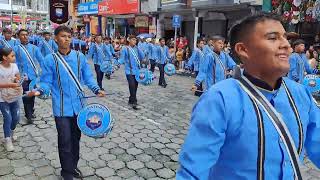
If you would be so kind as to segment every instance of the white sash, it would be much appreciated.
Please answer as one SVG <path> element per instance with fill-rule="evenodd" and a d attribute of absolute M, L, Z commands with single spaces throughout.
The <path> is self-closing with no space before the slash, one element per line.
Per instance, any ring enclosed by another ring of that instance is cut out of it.
<path fill-rule="evenodd" d="M 51 47 L 48 42 L 44 39 L 43 40 L 44 44 L 46 45 L 51 53 L 54 53 L 53 49 Z"/>
<path fill-rule="evenodd" d="M 19 46 L 26 55 L 28 60 L 32 67 L 37 77 L 39 76 L 39 71 L 33 59 L 32 58 L 32 57 L 24 46 L 20 44 Z"/>
<path fill-rule="evenodd" d="M 136 53 L 132 48 L 133 47 L 128 46 L 135 59 L 137 64 L 138 64 L 138 67 L 140 67 L 140 61 L 137 54 Z M 129 60 L 130 62 L 130 59 Z"/>
<path fill-rule="evenodd" d="M 12 48 L 10 44 L 7 42 L 9 41 L 7 41 L 4 39 L 2 40 L 4 44 L 7 48 Z"/>
<path fill-rule="evenodd" d="M 73 82 L 76 86 L 79 92 L 84 92 L 84 91 L 79 80 L 75 75 L 71 68 L 66 61 L 62 55 L 58 52 L 59 53 L 55 53 L 54 52 L 53 57 L 58 59 L 61 63 L 62 67 L 66 70 L 68 74 L 73 81 Z"/>
<path fill-rule="evenodd" d="M 96 52 L 99 53 L 99 50 L 102 54 L 104 59 L 106 59 L 106 55 L 105 54 L 99 45 L 96 43 L 95 45 L 98 51 Z"/>

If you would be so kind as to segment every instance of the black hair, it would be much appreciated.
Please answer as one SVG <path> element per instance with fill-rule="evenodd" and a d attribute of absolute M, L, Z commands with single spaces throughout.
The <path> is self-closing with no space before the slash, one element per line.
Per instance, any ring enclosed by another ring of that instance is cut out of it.
<path fill-rule="evenodd" d="M 12 48 L 8 48 L 4 47 L 5 48 L 1 48 L 0 51 L 0 61 L 3 61 L 3 56 L 7 56 L 14 50 Z"/>
<path fill-rule="evenodd" d="M 298 45 L 303 44 L 305 44 L 305 41 L 301 39 L 299 39 L 295 40 L 292 44 L 292 48 L 294 48 Z"/>
<path fill-rule="evenodd" d="M 165 40 L 165 38 L 161 38 L 160 37 L 159 42 L 163 40 Z"/>
<path fill-rule="evenodd" d="M 12 32 L 11 29 L 7 28 L 4 28 L 2 32 L 5 33 L 11 33 Z"/>
<path fill-rule="evenodd" d="M 27 32 L 29 34 L 28 30 L 24 29 L 21 29 L 17 32 L 18 36 L 19 36 L 21 32 Z"/>
<path fill-rule="evenodd" d="M 128 39 L 132 39 L 137 37 L 134 35 L 130 35 L 129 34 Z"/>
<path fill-rule="evenodd" d="M 223 36 L 219 35 L 213 35 L 215 36 L 211 36 L 210 35 L 209 40 L 215 41 L 213 42 L 220 40 L 225 41 L 225 38 Z"/>
<path fill-rule="evenodd" d="M 41 34 L 46 35 L 51 35 L 51 33 L 49 32 L 44 32 Z"/>
<path fill-rule="evenodd" d="M 66 32 L 72 34 L 72 32 L 70 28 L 66 26 L 60 26 L 56 28 L 54 32 L 55 37 L 56 36 L 61 32 Z"/>
<path fill-rule="evenodd" d="M 264 22 L 264 21 L 269 20 L 277 21 L 281 22 L 281 20 L 279 16 L 274 14 L 263 12 L 259 12 L 259 13 L 249 16 L 248 16 L 241 20 L 235 23 L 232 27 L 229 32 L 229 36 L 230 40 L 229 40 L 231 48 L 231 51 L 235 52 L 234 51 L 235 45 L 240 42 L 244 40 L 249 35 L 250 35 L 257 23 Z"/>
<path fill-rule="evenodd" d="M 204 43 L 204 39 L 200 38 L 198 39 L 197 40 L 197 44 L 199 44 L 202 40 Z"/>

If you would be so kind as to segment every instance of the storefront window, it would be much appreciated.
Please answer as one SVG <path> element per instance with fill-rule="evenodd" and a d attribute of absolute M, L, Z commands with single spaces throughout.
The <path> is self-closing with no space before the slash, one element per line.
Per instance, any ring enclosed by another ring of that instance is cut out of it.
<path fill-rule="evenodd" d="M 12 0 L 12 4 L 15 5 L 25 6 L 25 0 Z"/>
<path fill-rule="evenodd" d="M 9 4 L 9 0 L 0 0 L 0 4 Z"/>

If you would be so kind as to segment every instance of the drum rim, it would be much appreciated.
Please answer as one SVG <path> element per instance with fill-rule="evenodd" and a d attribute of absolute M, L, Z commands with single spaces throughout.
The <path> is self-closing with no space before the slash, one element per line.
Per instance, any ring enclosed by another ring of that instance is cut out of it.
<path fill-rule="evenodd" d="M 97 105 L 101 106 L 105 108 L 106 108 L 109 113 L 109 119 L 110 119 L 107 127 L 109 128 L 107 130 L 112 128 L 113 119 L 110 111 L 108 107 L 102 104 L 96 103 L 91 103 L 89 104 L 80 110 L 77 117 L 77 124 L 81 132 L 87 136 L 95 138 L 100 136 L 104 134 L 105 133 L 95 135 L 95 136 L 88 135 L 86 134 L 82 131 L 81 130 L 80 126 L 79 125 L 79 116 L 82 111 L 90 106 Z M 110 132 L 109 130 L 107 134 Z"/>

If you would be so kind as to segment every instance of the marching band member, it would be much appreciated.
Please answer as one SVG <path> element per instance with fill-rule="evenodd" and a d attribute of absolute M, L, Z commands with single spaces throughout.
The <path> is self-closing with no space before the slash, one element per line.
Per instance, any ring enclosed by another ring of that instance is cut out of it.
<path fill-rule="evenodd" d="M 20 73 L 27 76 L 28 80 L 23 82 L 23 85 L 22 83 L 24 93 L 25 93 L 30 90 L 29 89 L 29 85 L 31 81 L 37 78 L 39 78 L 41 72 L 41 68 L 43 63 L 43 57 L 38 47 L 29 43 L 29 34 L 27 30 L 23 29 L 20 29 L 17 34 L 21 44 L 18 45 L 14 47 L 14 49 L 16 57 L 16 62 L 18 66 Z M 25 114 L 28 124 L 32 124 L 33 120 L 32 119 L 36 118 L 35 114 L 34 113 L 34 104 L 35 98 L 33 97 L 23 97 L 23 101 Z"/>
<path fill-rule="evenodd" d="M 192 67 L 193 64 L 193 71 L 194 71 L 196 76 L 197 76 L 199 72 L 199 68 L 203 62 L 204 60 L 205 55 L 204 52 L 204 45 L 205 47 L 204 41 L 203 39 L 199 39 L 197 42 L 197 48 L 195 48 L 193 52 L 191 57 L 189 58 L 187 66 L 190 67 Z M 195 93 L 196 96 L 200 96 L 201 95 L 203 90 L 202 86 L 202 82 L 201 82 L 198 87 L 196 92 Z"/>
<path fill-rule="evenodd" d="M 313 69 L 311 68 L 305 53 L 305 43 L 303 40 L 299 39 L 293 42 L 293 44 L 294 51 L 290 56 L 289 60 L 290 64 L 290 69 L 288 75 L 289 78 L 297 82 L 302 83 L 305 75 L 305 73 L 312 74 L 320 74 L 320 71 L 317 69 Z"/>
<path fill-rule="evenodd" d="M 101 71 L 100 67 L 103 61 L 111 61 L 111 54 L 107 51 L 105 46 L 103 42 L 102 44 L 102 39 L 101 35 L 96 35 L 95 40 L 95 44 L 90 46 L 88 54 L 89 57 L 93 59 L 96 75 L 98 86 L 99 84 L 100 89 L 104 90 L 102 84 L 103 77 L 104 73 Z"/>
<path fill-rule="evenodd" d="M 140 68 L 140 63 L 144 58 L 144 54 L 136 45 L 137 40 L 135 36 L 131 34 L 128 38 L 129 42 L 129 46 L 123 46 L 121 50 L 120 55 L 119 63 L 124 64 L 125 64 L 125 72 L 128 83 L 130 95 L 129 99 L 128 104 L 131 105 L 134 110 L 139 110 L 140 108 L 138 107 L 136 95 L 137 94 L 138 84 L 137 79 L 136 81 L 135 76 Z"/>
<path fill-rule="evenodd" d="M 156 62 L 160 60 L 157 54 L 158 54 L 159 42 L 159 40 L 153 39 L 152 39 L 150 44 L 149 47 L 149 56 L 150 66 L 150 70 L 153 74 L 155 69 L 156 63 Z"/>
<path fill-rule="evenodd" d="M 0 48 L 6 47 L 7 48 L 14 48 L 17 44 L 18 46 L 18 42 L 16 40 L 12 39 L 12 33 L 11 29 L 5 28 L 2 33 L 3 33 L 3 39 L 0 40 Z"/>
<path fill-rule="evenodd" d="M 160 72 L 160 76 L 158 85 L 164 87 L 162 88 L 166 88 L 167 84 L 165 80 L 164 73 L 164 68 L 166 64 L 170 61 L 169 49 L 165 44 L 165 40 L 164 38 L 160 38 L 159 40 L 160 42 L 160 46 L 158 46 L 158 62 L 158 67 Z"/>
<path fill-rule="evenodd" d="M 85 56 L 81 52 L 69 49 L 72 37 L 71 34 L 71 30 L 65 26 L 60 26 L 54 32 L 56 41 L 58 45 L 58 51 L 57 53 L 46 56 L 41 77 L 41 82 L 47 84 L 51 87 L 52 101 L 52 108 L 58 134 L 58 146 L 60 162 L 62 170 L 61 171 L 61 176 L 66 180 L 72 180 L 74 177 L 79 178 L 83 178 L 82 174 L 77 167 L 79 159 L 79 144 L 81 136 L 81 133 L 77 125 L 77 116 L 79 112 L 84 106 L 82 85 L 87 85 L 92 92 L 99 96 L 104 96 L 105 94 L 94 81 L 92 72 Z"/>
<path fill-rule="evenodd" d="M 208 89 L 214 84 L 218 82 L 227 78 L 228 72 L 228 71 L 233 69 L 237 66 L 233 60 L 227 53 L 223 52 L 224 38 L 220 36 L 214 36 L 209 40 L 212 40 L 213 44 L 213 51 L 212 51 L 206 48 L 204 52 L 205 54 L 204 60 L 199 70 L 199 73 L 196 78 L 195 83 L 192 87 L 193 92 L 194 91 L 200 87 L 201 82 L 205 81 L 206 85 L 206 89 Z"/>
<path fill-rule="evenodd" d="M 230 32 L 230 44 L 237 57 L 243 62 L 244 73 L 237 71 L 236 79 L 231 78 L 220 82 L 211 87 L 207 92 L 203 94 L 193 109 L 190 128 L 180 153 L 180 167 L 176 176 L 176 180 L 207 179 L 281 179 L 292 180 L 297 179 L 302 180 L 299 163 L 303 163 L 305 153 L 319 169 L 320 165 L 320 151 L 319 147 L 320 127 L 320 111 L 314 102 L 311 95 L 305 87 L 285 77 L 290 68 L 289 59 L 291 49 L 286 37 L 286 33 L 279 19 L 270 14 L 258 14 L 246 18 L 234 26 Z"/>
<path fill-rule="evenodd" d="M 51 34 L 49 32 L 45 32 L 43 33 L 43 37 L 40 41 L 38 46 L 43 56 L 44 57 L 45 57 L 49 54 L 53 53 L 57 51 L 58 47 L 56 43 L 52 38 L 51 40 Z"/>
<path fill-rule="evenodd" d="M 80 48 L 81 44 L 80 46 L 80 41 L 77 33 L 74 33 L 71 44 L 71 49 L 78 51 L 81 50 L 81 46 Z"/>

